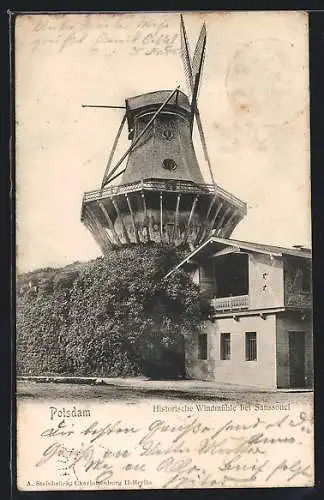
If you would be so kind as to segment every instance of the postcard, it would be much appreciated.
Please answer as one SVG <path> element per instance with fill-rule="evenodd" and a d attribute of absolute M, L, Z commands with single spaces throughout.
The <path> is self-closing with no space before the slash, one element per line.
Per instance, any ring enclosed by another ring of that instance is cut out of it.
<path fill-rule="evenodd" d="M 17 408 L 17 488 L 22 491 L 178 489 L 197 488 L 305 487 L 314 485 L 313 359 L 309 99 L 308 13 L 301 11 L 63 13 L 19 13 L 14 16 L 17 282 L 16 333 Z"/>

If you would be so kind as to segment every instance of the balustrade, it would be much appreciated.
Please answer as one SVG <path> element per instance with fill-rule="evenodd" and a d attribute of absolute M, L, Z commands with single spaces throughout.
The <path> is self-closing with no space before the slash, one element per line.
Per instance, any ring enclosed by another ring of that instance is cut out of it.
<path fill-rule="evenodd" d="M 247 309 L 249 306 L 249 295 L 239 295 L 241 296 L 219 297 L 212 299 L 212 305 L 216 311 L 223 311 L 234 310 Z"/>

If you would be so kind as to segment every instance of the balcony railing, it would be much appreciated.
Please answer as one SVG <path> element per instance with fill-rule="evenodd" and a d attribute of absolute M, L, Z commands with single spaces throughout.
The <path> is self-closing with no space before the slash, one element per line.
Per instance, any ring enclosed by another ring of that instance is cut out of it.
<path fill-rule="evenodd" d="M 220 311 L 241 310 L 249 308 L 249 295 L 241 295 L 239 296 L 221 297 L 212 299 L 211 303 L 216 311 Z"/>
<path fill-rule="evenodd" d="M 310 292 L 288 292 L 290 293 L 286 293 L 285 302 L 286 307 L 289 307 L 305 309 L 310 309 L 312 306 L 312 296 Z"/>
<path fill-rule="evenodd" d="M 139 181 L 127 184 L 110 186 L 102 189 L 86 192 L 83 198 L 84 203 L 122 194 L 126 194 L 132 192 L 142 190 L 158 190 L 174 192 L 202 194 L 217 194 L 225 200 L 234 204 L 237 208 L 246 213 L 246 204 L 236 197 L 219 186 L 208 184 L 194 184 L 196 183 L 177 180 L 151 179 L 145 179 Z"/>

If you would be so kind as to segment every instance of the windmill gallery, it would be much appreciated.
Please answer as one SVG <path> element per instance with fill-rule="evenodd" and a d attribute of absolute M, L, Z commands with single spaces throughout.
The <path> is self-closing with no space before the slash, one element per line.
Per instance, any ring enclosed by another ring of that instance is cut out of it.
<path fill-rule="evenodd" d="M 167 273 L 167 278 L 172 279 L 172 274 L 179 268 L 186 270 L 211 302 L 213 314 L 193 343 L 185 346 L 186 374 L 191 378 L 269 389 L 286 388 L 311 388 L 313 383 L 311 296 L 311 250 L 301 246 L 287 248 L 232 239 L 231 235 L 248 211 L 245 203 L 215 183 L 197 101 L 201 81 L 207 42 L 206 25 L 202 26 L 193 57 L 190 56 L 189 44 L 184 22 L 181 15 L 181 50 L 189 96 L 182 92 L 178 85 L 172 90 L 158 90 L 127 98 L 122 106 L 97 106 L 104 108 L 120 108 L 124 113 L 112 147 L 100 188 L 84 194 L 82 204 L 81 219 L 104 254 L 124 246 L 154 243 L 173 246 L 188 246 L 187 256 Z M 205 182 L 198 162 L 192 136 L 195 125 L 198 131 L 205 160 L 209 170 L 210 183 Z M 131 144 L 118 161 L 114 160 L 116 149 L 125 125 Z M 119 184 L 112 184 L 118 178 Z"/>

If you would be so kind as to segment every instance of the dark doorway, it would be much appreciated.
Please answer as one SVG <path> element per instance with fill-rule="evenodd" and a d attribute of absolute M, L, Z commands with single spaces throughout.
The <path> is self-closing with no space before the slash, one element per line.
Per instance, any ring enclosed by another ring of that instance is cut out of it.
<path fill-rule="evenodd" d="M 165 345 L 158 337 L 153 340 L 151 347 L 152 348 L 151 353 L 147 351 L 144 362 L 144 374 L 153 379 L 161 380 L 172 379 L 185 378 L 185 341 L 183 335 L 177 335 L 169 345 Z"/>
<path fill-rule="evenodd" d="M 299 331 L 294 331 L 292 332 L 288 332 L 289 336 L 289 359 L 290 381 L 290 388 L 305 388 L 305 332 Z"/>

